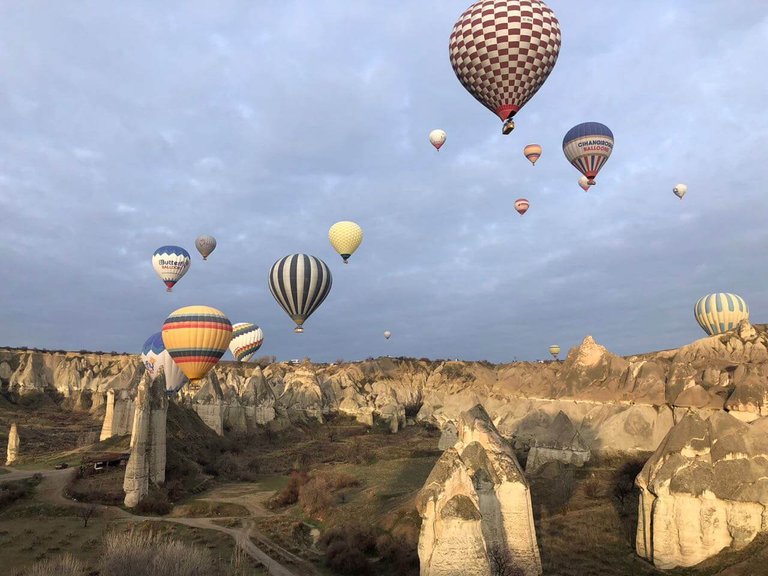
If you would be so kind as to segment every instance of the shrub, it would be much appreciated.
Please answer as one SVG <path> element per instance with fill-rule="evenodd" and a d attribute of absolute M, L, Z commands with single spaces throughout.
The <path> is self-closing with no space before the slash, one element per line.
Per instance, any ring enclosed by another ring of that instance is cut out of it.
<path fill-rule="evenodd" d="M 300 488 L 308 481 L 308 475 L 304 472 L 293 471 L 290 476 L 288 484 L 281 489 L 273 498 L 272 501 L 275 505 L 280 507 L 287 506 L 294 504 L 298 501 Z"/>
<path fill-rule="evenodd" d="M 81 576 L 85 570 L 85 565 L 79 560 L 68 553 L 53 559 L 40 561 L 24 572 L 24 576 Z"/>
<path fill-rule="evenodd" d="M 330 568 L 339 574 L 353 576 L 366 576 L 371 573 L 371 568 L 368 560 L 364 554 L 360 551 L 351 547 L 349 543 L 345 541 L 336 541 L 326 549 L 325 558 L 325 564 Z"/>
<path fill-rule="evenodd" d="M 593 477 L 587 480 L 584 484 L 584 491 L 586 496 L 591 499 L 599 499 L 603 496 L 603 492 L 601 484 L 598 479 Z"/>
<path fill-rule="evenodd" d="M 140 514 L 165 515 L 171 511 L 172 505 L 169 500 L 166 492 L 160 489 L 150 489 L 149 493 L 136 507 L 136 512 Z"/>
<path fill-rule="evenodd" d="M 101 574 L 128 576 L 208 576 L 216 570 L 207 550 L 177 541 L 167 540 L 155 535 L 134 532 L 123 534 L 113 532 L 106 536 L 100 566 Z"/>
<path fill-rule="evenodd" d="M 299 489 L 298 500 L 307 515 L 314 517 L 320 516 L 327 512 L 334 501 L 331 482 L 327 476 L 321 476 L 319 475 L 312 478 Z"/>

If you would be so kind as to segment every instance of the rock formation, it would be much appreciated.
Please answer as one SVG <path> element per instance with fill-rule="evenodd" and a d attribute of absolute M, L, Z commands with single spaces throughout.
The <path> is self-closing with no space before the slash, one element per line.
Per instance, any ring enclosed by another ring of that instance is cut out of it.
<path fill-rule="evenodd" d="M 566 414 L 560 411 L 552 422 L 543 427 L 533 435 L 533 444 L 530 449 L 526 462 L 526 474 L 533 474 L 542 466 L 548 462 L 557 461 L 581 467 L 590 459 L 590 450 Z"/>
<path fill-rule="evenodd" d="M 681 348 L 623 358 L 615 355 L 589 337 L 571 350 L 564 362 L 519 362 L 495 366 L 485 362 L 431 361 L 402 358 L 388 358 L 332 365 L 275 363 L 261 369 L 253 364 L 222 362 L 198 386 L 185 388 L 175 400 L 191 407 L 216 433 L 251 431 L 268 423 L 278 429 L 296 421 L 323 421 L 328 414 L 345 413 L 370 426 L 382 425 L 395 432 L 407 423 L 406 416 L 441 427 L 456 426 L 460 413 L 479 403 L 483 405 L 502 434 L 532 447 L 535 439 L 530 433 L 538 420 L 552 420 L 562 410 L 591 452 L 653 452 L 673 425 L 691 411 L 705 417 L 723 408 L 745 422 L 768 414 L 768 397 L 761 383 L 768 377 L 768 335 L 765 327 L 742 322 L 735 331 L 702 339 Z M 102 438 L 127 432 L 137 385 L 143 371 L 137 356 L 0 350 L 0 389 L 19 394 L 55 390 L 67 398 L 67 406 L 105 418 Z"/>
<path fill-rule="evenodd" d="M 459 416 L 458 440 L 454 447 L 446 450 L 432 471 L 417 499 L 417 508 L 422 518 L 418 549 L 422 576 L 491 576 L 495 561 L 500 555 L 511 560 L 514 566 L 527 576 L 541 575 L 541 565 L 533 520 L 529 487 L 509 443 L 501 437 L 482 406 L 478 405 Z"/>
<path fill-rule="evenodd" d="M 672 429 L 638 476 L 635 483 L 641 490 L 636 543 L 637 553 L 651 561 L 659 568 L 694 565 L 716 554 L 725 547 L 742 548 L 760 532 L 768 529 L 768 418 L 759 418 L 748 424 L 723 411 L 719 411 L 705 419 L 695 413 L 689 413 Z"/>
<path fill-rule="evenodd" d="M 168 402 L 165 392 L 165 378 L 161 371 L 153 382 L 146 372 L 140 381 L 135 401 L 135 408 L 131 444 L 131 454 L 126 469 L 123 488 L 126 494 L 124 502 L 127 507 L 132 508 L 139 504 L 147 495 L 151 484 L 161 484 L 165 482 L 166 451 L 166 421 Z"/>
<path fill-rule="evenodd" d="M 8 438 L 7 452 L 7 456 L 5 464 L 7 466 L 14 464 L 18 457 L 20 442 L 18 432 L 17 425 L 14 421 L 11 425 Z"/>
<path fill-rule="evenodd" d="M 129 390 L 121 390 L 109 389 L 106 395 L 105 414 L 99 440 L 103 441 L 114 436 L 120 436 L 131 433 L 134 417 L 134 411 L 135 405 Z"/>

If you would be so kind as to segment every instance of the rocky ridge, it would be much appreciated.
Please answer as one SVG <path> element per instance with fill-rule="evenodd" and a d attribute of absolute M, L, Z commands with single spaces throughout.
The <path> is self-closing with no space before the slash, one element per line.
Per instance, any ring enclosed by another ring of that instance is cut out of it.
<path fill-rule="evenodd" d="M 196 389 L 185 388 L 176 400 L 193 408 L 210 427 L 221 434 L 228 430 L 244 431 L 265 425 L 279 428 L 299 420 L 321 421 L 331 413 L 346 414 L 370 425 L 382 425 L 395 432 L 411 419 L 429 422 L 442 428 L 457 421 L 461 412 L 478 403 L 483 405 L 502 434 L 530 446 L 532 430 L 564 413 L 590 451 L 654 451 L 674 424 L 690 411 L 707 415 L 722 409 L 747 422 L 768 412 L 768 393 L 763 383 L 768 375 L 768 338 L 764 327 L 743 322 L 738 329 L 723 335 L 705 338 L 678 349 L 621 358 L 588 337 L 561 362 L 501 364 L 386 358 L 343 364 L 275 363 L 262 368 L 251 364 L 220 363 Z M 23 394 L 55 389 L 74 409 L 87 410 L 105 421 L 101 437 L 129 433 L 133 397 L 143 370 L 137 356 L 123 356 L 0 350 L 0 388 Z"/>

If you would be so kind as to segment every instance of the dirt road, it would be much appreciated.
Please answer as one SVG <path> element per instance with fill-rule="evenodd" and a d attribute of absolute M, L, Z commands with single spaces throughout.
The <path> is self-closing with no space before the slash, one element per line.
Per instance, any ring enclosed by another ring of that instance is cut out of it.
<path fill-rule="evenodd" d="M 219 525 L 207 518 L 187 518 L 153 517 L 136 516 L 120 508 L 112 506 L 97 506 L 101 516 L 115 519 L 135 521 L 162 521 L 175 523 L 208 530 L 214 530 L 225 533 L 232 537 L 241 548 L 255 560 L 263 564 L 271 576 L 299 576 L 308 574 L 306 570 L 302 571 L 301 575 L 291 570 L 271 557 L 251 541 L 250 533 L 253 528 L 252 522 L 244 522 L 243 528 L 227 528 Z M 10 468 L 6 468 L 10 473 L 0 475 L 0 483 L 28 478 L 37 473 L 43 474 L 43 479 L 38 487 L 36 494 L 42 501 L 61 506 L 88 506 L 89 504 L 76 502 L 65 497 L 63 492 L 67 484 L 76 471 L 74 468 L 59 470 L 44 469 L 34 470 L 14 470 Z M 301 559 L 297 558 L 301 562 L 305 562 Z M 251 505 L 256 509 L 259 507 Z"/>

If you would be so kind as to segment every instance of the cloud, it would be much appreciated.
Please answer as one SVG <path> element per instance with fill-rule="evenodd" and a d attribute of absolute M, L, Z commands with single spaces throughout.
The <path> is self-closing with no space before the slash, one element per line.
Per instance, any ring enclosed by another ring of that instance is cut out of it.
<path fill-rule="evenodd" d="M 701 335 L 690 310 L 700 295 L 725 289 L 745 296 L 757 322 L 768 304 L 760 272 L 766 237 L 762 217 L 768 207 L 761 185 L 768 177 L 762 144 L 768 134 L 764 83 L 755 66 L 768 58 L 768 19 L 761 1 L 745 2 L 729 13 L 717 2 L 701 2 L 694 12 L 672 4 L 662 9 L 633 1 L 549 2 L 561 22 L 564 46 L 550 79 L 518 116 L 516 131 L 504 137 L 497 119 L 460 87 L 447 60 L 447 40 L 453 23 L 469 2 L 435 0 L 382 6 L 336 0 L 253 3 L 233 0 L 217 4 L 191 2 L 181 11 L 171 4 L 143 1 L 117 7 L 87 2 L 79 11 L 19 2 L 0 24 L 5 49 L 0 54 L 0 201 L 4 275 L 0 293 L 4 306 L 0 335 L 4 344 L 135 351 L 174 308 L 199 302 L 221 308 L 234 321 L 253 321 L 264 327 L 264 354 L 325 360 L 361 358 L 383 354 L 503 360 L 544 357 L 554 341 L 566 350 L 589 333 L 616 352 L 632 353 L 681 345 Z M 301 250 L 323 258 L 333 269 L 334 289 L 299 337 L 268 291 L 267 272 L 277 258 Z M 560 149 L 564 131 L 584 120 L 604 121 L 616 134 L 615 152 L 588 193 L 577 187 L 578 174 L 565 160 Z M 150 266 L 153 249 L 168 243 L 183 245 L 195 256 L 190 270 L 170 295 Z M 365 241 L 346 267 L 327 241 L 327 228 L 342 218 L 360 222 Z M 193 250 L 196 235 L 214 234 L 219 246 L 206 263 Z M 534 168 L 521 153 L 527 142 L 541 143 L 545 151 Z M 449 139 L 438 154 L 428 143 L 429 130 L 445 128 Z M 522 218 L 512 208 L 517 197 L 530 199 L 530 211 Z M 690 186 L 682 202 L 671 193 L 678 181 Z"/>

